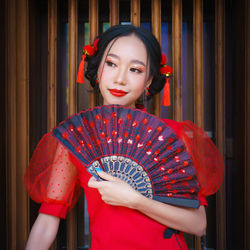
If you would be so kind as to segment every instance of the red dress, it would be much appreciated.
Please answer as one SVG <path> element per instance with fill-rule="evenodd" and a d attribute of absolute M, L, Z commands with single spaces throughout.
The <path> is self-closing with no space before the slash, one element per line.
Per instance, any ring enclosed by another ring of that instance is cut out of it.
<path fill-rule="evenodd" d="M 151 250 L 155 249 L 159 250 L 170 249 L 188 249 L 184 240 L 183 233 L 174 233 L 171 238 L 164 238 L 164 233 L 166 227 L 136 210 L 124 207 L 114 206 L 104 203 L 98 191 L 88 187 L 88 181 L 91 176 L 83 166 L 78 161 L 74 156 L 70 154 L 64 146 L 56 144 L 59 143 L 48 133 L 41 141 L 36 150 L 32 158 L 28 169 L 25 176 L 25 183 L 32 199 L 42 204 L 39 212 L 56 216 L 61 218 L 65 218 L 68 210 L 74 205 L 78 198 L 82 186 L 86 195 L 88 211 L 90 218 L 90 229 L 92 237 L 91 250 L 104 250 L 109 249 L 118 250 Z M 202 158 L 202 159 L 193 159 L 196 165 L 207 163 L 207 157 L 205 160 L 196 152 L 190 152 L 198 142 L 194 142 L 195 134 L 190 142 L 182 136 L 183 124 L 170 120 L 165 120 L 166 123 L 173 128 L 178 135 L 183 139 L 187 148 L 193 157 Z M 210 155 L 218 157 L 212 161 L 219 165 L 223 165 L 223 161 L 214 145 L 202 137 L 201 142 L 205 140 L 207 148 L 213 151 Z M 207 205 L 206 201 L 204 197 L 206 193 L 200 193 L 199 199 L 201 205 Z"/>

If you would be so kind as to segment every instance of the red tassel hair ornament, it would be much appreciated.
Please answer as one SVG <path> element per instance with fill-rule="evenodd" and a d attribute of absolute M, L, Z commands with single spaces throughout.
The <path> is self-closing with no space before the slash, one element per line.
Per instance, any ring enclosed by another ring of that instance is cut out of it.
<path fill-rule="evenodd" d="M 98 45 L 99 37 L 97 40 L 96 38 L 93 44 L 93 46 L 96 52 L 98 49 Z"/>
<path fill-rule="evenodd" d="M 160 64 L 162 65 L 166 65 L 167 63 L 167 59 L 165 54 L 163 52 L 162 55 L 162 59 Z"/>
<path fill-rule="evenodd" d="M 170 101 L 170 92 L 169 79 L 172 75 L 173 71 L 172 68 L 166 65 L 167 63 L 167 59 L 165 55 L 166 54 L 162 54 L 162 59 L 161 64 L 163 65 L 160 70 L 161 74 L 165 76 L 166 78 L 166 80 L 163 92 L 162 105 L 165 106 L 170 106 L 171 102 Z"/>
<path fill-rule="evenodd" d="M 77 78 L 76 82 L 79 83 L 84 84 L 84 68 L 86 56 L 93 56 L 95 52 L 96 50 L 97 52 L 97 44 L 99 40 L 100 39 L 96 39 L 93 44 L 94 45 L 85 45 L 83 48 L 83 52 L 82 59 L 79 66 Z"/>

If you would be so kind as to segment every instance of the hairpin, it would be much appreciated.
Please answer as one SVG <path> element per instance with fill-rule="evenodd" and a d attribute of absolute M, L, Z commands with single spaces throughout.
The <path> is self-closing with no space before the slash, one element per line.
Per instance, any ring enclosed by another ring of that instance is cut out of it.
<path fill-rule="evenodd" d="M 94 54 L 97 50 L 98 49 L 97 44 L 99 40 L 100 39 L 95 39 L 93 45 L 85 45 L 83 48 L 83 53 L 81 61 L 79 66 L 77 78 L 76 82 L 83 84 L 84 84 L 84 68 L 86 56 L 93 56 Z"/>
<path fill-rule="evenodd" d="M 170 92 L 169 79 L 172 75 L 173 71 L 171 67 L 166 65 L 167 64 L 167 60 L 166 55 L 162 53 L 162 58 L 161 63 L 162 67 L 160 69 L 160 73 L 166 77 L 166 80 L 163 92 L 162 103 L 163 106 L 170 106 Z"/>

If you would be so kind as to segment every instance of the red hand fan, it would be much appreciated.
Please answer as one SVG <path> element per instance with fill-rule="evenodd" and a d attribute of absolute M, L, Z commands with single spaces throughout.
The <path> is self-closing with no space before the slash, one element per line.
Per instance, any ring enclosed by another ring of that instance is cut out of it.
<path fill-rule="evenodd" d="M 200 187 L 196 177 L 196 173 L 191 156 L 187 151 L 183 142 L 169 126 L 158 118 L 143 111 L 116 105 L 98 107 L 78 113 L 62 122 L 52 132 L 60 142 L 69 149 L 72 153 L 92 175 L 98 178 L 95 169 L 100 168 L 108 173 L 125 181 L 142 194 L 149 198 L 175 205 L 195 208 L 199 207 L 198 193 Z"/>

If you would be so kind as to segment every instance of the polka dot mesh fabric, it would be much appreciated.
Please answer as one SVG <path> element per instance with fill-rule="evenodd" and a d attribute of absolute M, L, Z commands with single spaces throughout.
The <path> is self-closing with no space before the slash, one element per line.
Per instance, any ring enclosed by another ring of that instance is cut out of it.
<path fill-rule="evenodd" d="M 69 153 L 65 147 L 60 143 L 57 140 L 50 132 L 49 134 L 44 135 L 33 154 L 24 177 L 24 182 L 31 198 L 38 203 L 47 202 L 45 203 L 62 204 L 66 205 L 69 209 L 73 207 L 79 197 L 81 190 L 79 183 L 77 168 L 70 161 Z"/>

